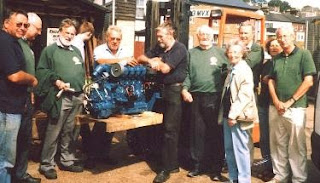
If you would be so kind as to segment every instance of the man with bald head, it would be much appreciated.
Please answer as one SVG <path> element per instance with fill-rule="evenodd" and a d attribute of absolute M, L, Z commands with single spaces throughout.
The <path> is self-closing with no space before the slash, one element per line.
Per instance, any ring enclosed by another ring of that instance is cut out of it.
<path fill-rule="evenodd" d="M 32 90 L 32 88 L 28 88 L 28 96 L 26 101 L 25 110 L 23 115 L 18 135 L 17 145 L 17 149 L 16 164 L 14 168 L 13 178 L 16 182 L 33 183 L 37 183 L 41 182 L 41 179 L 32 177 L 31 175 L 27 173 L 29 148 L 30 148 L 32 133 L 32 117 L 34 110 L 33 103 L 34 105 L 34 96 Z M 35 61 L 34 54 L 32 50 L 29 45 L 31 41 L 35 40 L 38 35 L 41 35 L 42 27 L 42 21 L 40 17 L 35 13 L 30 12 L 26 15 L 28 15 L 28 22 L 30 25 L 25 35 L 20 40 L 19 38 L 19 43 L 23 51 L 26 63 L 26 72 L 30 74 L 35 75 Z"/>
<path fill-rule="evenodd" d="M 17 40 L 24 36 L 29 26 L 27 14 L 21 11 L 12 11 L 5 14 L 2 30 L 0 30 L 0 75 L 0 183 L 11 183 L 11 176 L 9 173 L 10 169 L 15 165 L 16 157 L 17 136 L 21 122 L 22 115 L 25 109 L 25 104 L 27 96 L 27 88 L 36 86 L 38 82 L 34 76 L 25 72 L 25 61 L 23 52 Z"/>
<path fill-rule="evenodd" d="M 307 155 L 305 130 L 306 120 L 306 108 L 308 103 L 306 94 L 313 84 L 313 77 L 316 73 L 315 64 L 309 51 L 300 49 L 294 45 L 295 36 L 293 27 L 285 27 L 277 29 L 276 33 L 278 41 L 283 49 L 283 52 L 274 57 L 273 64 L 270 74 L 270 78 L 268 84 L 273 103 L 269 109 L 270 148 L 273 170 L 275 177 L 271 182 L 287 182 L 300 183 L 307 181 Z"/>

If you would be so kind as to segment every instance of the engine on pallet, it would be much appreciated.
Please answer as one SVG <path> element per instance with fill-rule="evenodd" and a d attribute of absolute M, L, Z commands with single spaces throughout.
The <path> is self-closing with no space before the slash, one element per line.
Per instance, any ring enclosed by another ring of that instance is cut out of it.
<path fill-rule="evenodd" d="M 88 103 L 86 108 L 89 110 L 90 114 L 96 118 L 106 118 L 113 114 L 133 114 L 140 113 L 144 111 L 151 110 L 157 98 L 160 98 L 160 93 L 152 89 L 149 84 L 145 80 L 147 73 L 147 66 L 139 65 L 134 67 L 121 65 L 122 64 L 113 64 L 111 65 L 103 64 L 97 66 L 92 74 L 93 83 L 87 84 L 84 89 Z M 147 91 L 147 97 L 145 96 Z"/>

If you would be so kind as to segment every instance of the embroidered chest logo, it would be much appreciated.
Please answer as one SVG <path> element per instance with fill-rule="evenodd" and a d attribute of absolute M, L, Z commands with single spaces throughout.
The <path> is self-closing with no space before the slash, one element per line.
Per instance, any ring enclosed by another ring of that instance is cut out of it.
<path fill-rule="evenodd" d="M 216 57 L 211 57 L 210 60 L 210 65 L 217 65 L 217 64 L 218 61 Z"/>
<path fill-rule="evenodd" d="M 72 59 L 75 64 L 76 65 L 81 64 L 81 62 L 79 58 L 75 56 L 72 58 Z"/>

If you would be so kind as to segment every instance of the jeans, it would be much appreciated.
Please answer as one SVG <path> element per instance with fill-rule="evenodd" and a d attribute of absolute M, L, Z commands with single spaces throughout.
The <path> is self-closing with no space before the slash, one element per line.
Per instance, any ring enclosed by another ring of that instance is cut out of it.
<path fill-rule="evenodd" d="M 223 119 L 224 134 L 224 138 L 226 158 L 229 172 L 229 179 L 232 180 L 237 180 L 241 183 L 251 183 L 250 150 L 248 144 L 250 136 L 248 130 L 241 130 L 240 125 L 241 124 L 237 123 L 231 127 L 230 128 L 228 124 L 226 118 Z"/>
<path fill-rule="evenodd" d="M 270 158 L 270 154 L 269 135 L 269 106 L 263 107 L 265 106 L 258 106 L 259 123 L 260 131 L 260 141 L 259 143 L 262 157 L 265 158 Z"/>
<path fill-rule="evenodd" d="M 16 155 L 17 137 L 21 121 L 21 114 L 9 114 L 0 112 L 0 182 L 3 183 L 10 183 L 11 178 L 8 169 L 14 167 L 16 159 Z"/>

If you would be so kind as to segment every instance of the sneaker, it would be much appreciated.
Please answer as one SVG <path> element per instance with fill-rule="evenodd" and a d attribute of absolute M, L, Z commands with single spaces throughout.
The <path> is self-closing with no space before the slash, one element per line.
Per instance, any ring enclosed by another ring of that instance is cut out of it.
<path fill-rule="evenodd" d="M 44 175 L 47 179 L 57 179 L 57 173 L 55 169 L 50 169 L 46 171 L 40 169 L 40 171 L 39 169 L 40 174 Z"/>
<path fill-rule="evenodd" d="M 156 177 L 154 178 L 153 183 L 162 183 L 167 181 L 170 177 L 170 173 L 167 171 L 160 171 L 162 172 L 158 173 Z"/>
<path fill-rule="evenodd" d="M 60 170 L 72 172 L 83 172 L 83 167 L 78 165 L 72 164 L 74 165 L 67 166 L 63 166 L 59 167 L 60 169 Z"/>

